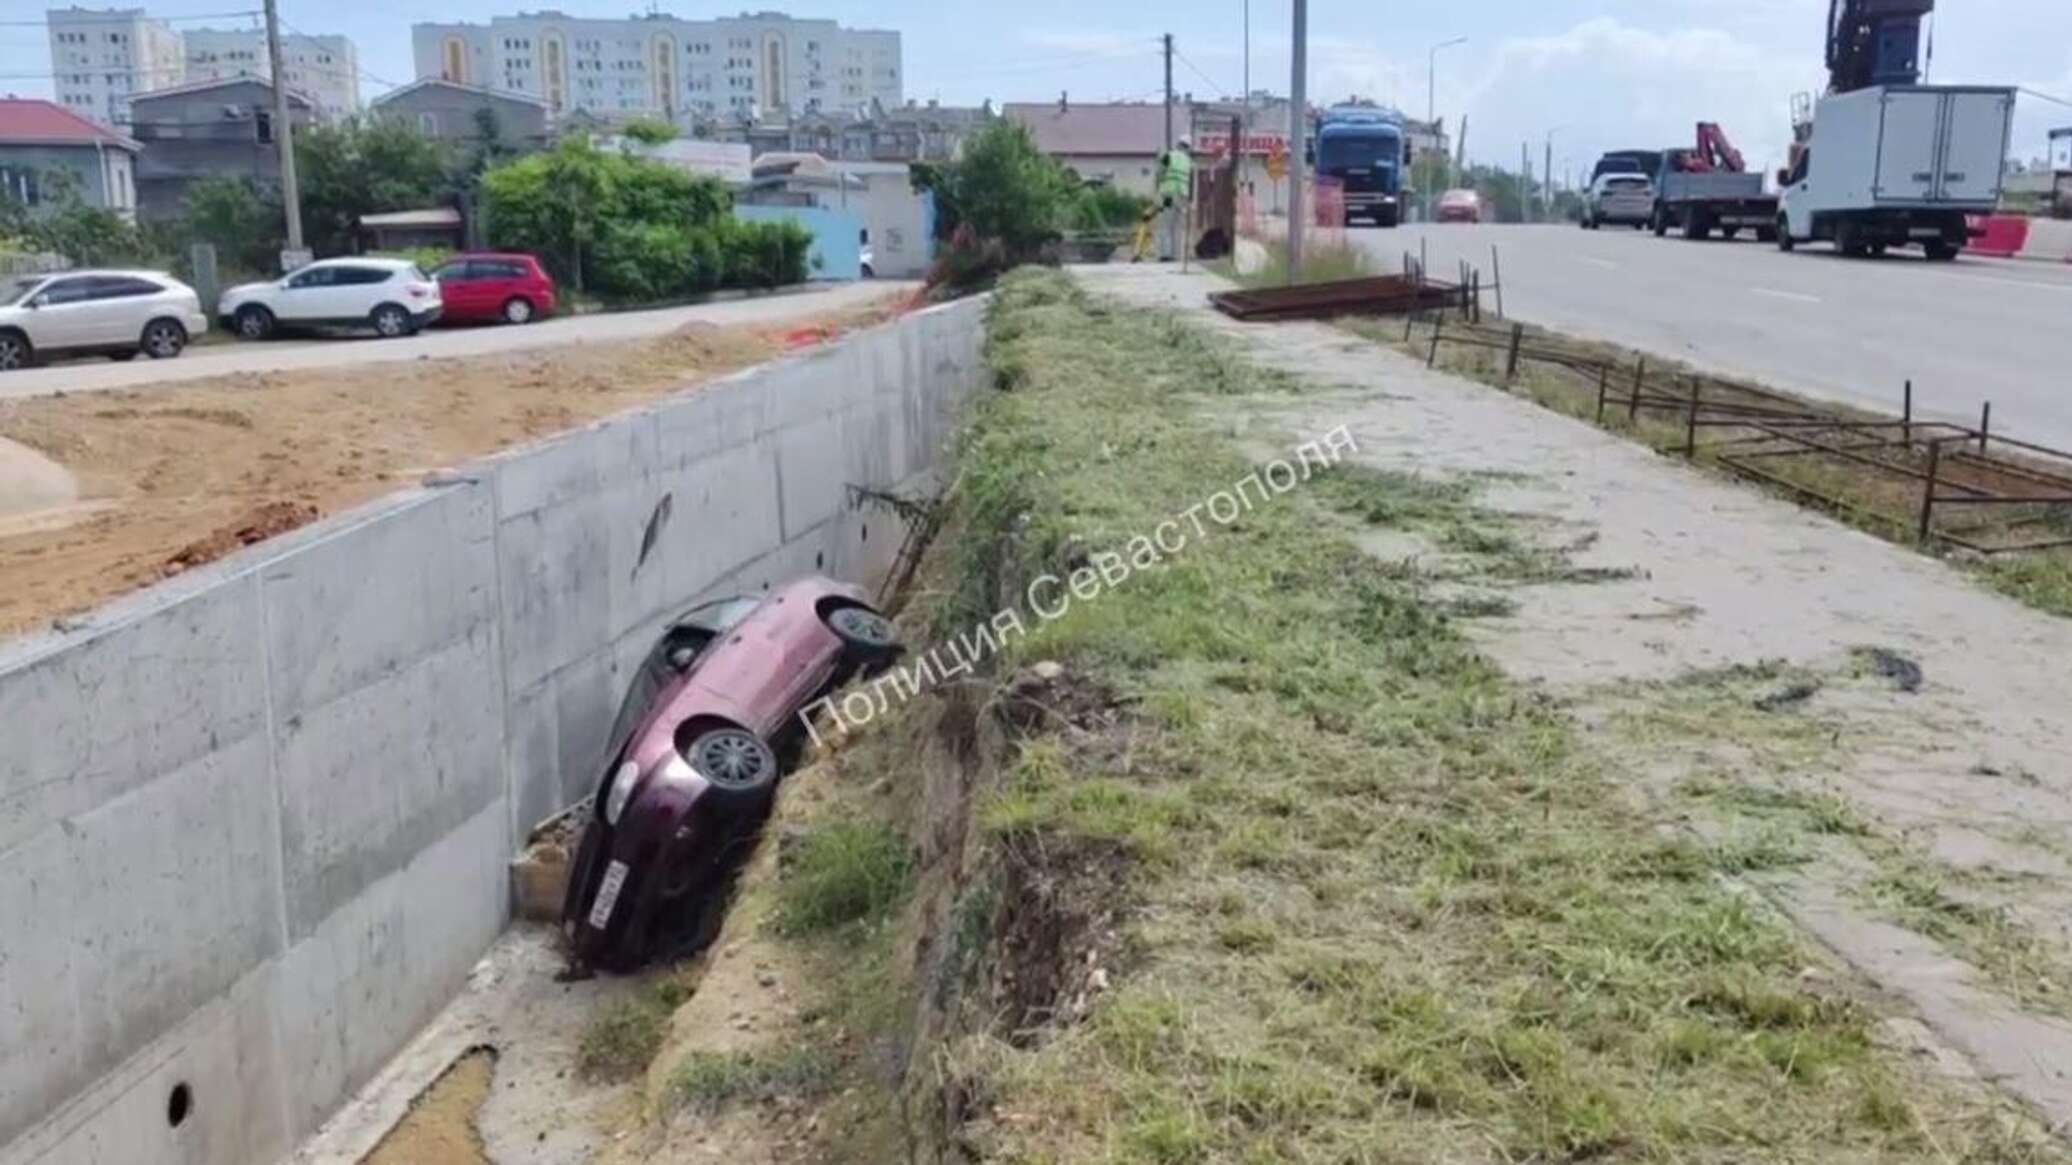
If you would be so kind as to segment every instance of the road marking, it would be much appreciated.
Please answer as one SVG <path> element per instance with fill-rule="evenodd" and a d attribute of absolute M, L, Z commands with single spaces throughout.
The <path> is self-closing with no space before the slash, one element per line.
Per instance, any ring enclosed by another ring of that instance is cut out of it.
<path fill-rule="evenodd" d="M 1753 293 L 1799 302 L 1812 303 L 1819 303 L 1823 301 L 1817 296 L 1794 292 L 1764 288 L 1752 288 Z"/>
<path fill-rule="evenodd" d="M 1600 258 L 1585 256 L 1585 261 L 1608 269 L 1617 269 L 1621 266 L 1616 262 Z"/>

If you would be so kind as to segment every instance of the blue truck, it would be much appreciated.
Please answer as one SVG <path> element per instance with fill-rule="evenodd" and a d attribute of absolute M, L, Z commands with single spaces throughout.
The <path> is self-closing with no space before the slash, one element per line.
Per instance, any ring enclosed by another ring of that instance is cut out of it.
<path fill-rule="evenodd" d="M 1335 179 L 1343 186 L 1347 224 L 1364 217 L 1383 227 L 1396 227 L 1402 218 L 1403 175 L 1410 159 L 1410 148 L 1403 115 L 1391 109 L 1361 105 L 1339 105 L 1320 113 L 1314 128 L 1313 166 L 1320 177 Z"/>

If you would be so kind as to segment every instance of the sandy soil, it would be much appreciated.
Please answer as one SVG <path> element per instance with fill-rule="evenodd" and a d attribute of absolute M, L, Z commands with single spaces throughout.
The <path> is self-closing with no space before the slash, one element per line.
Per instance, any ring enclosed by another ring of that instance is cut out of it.
<path fill-rule="evenodd" d="M 1927 1040 L 2033 1107 L 2054 1128 L 2072 1123 L 2072 1011 L 2062 985 L 2072 973 L 2072 722 L 2066 715 L 2072 624 L 1983 590 L 1959 571 L 1479 384 L 1443 374 L 1324 324 L 1240 325 L 1209 312 L 1202 297 L 1220 281 L 1152 269 L 1089 270 L 1089 285 L 1142 306 L 1170 306 L 1243 343 L 1260 363 L 1297 370 L 1326 390 L 1228 408 L 1232 424 L 1285 450 L 1285 433 L 1320 434 L 1344 423 L 1358 437 L 1358 460 L 1378 468 L 1479 482 L 1479 500 L 1544 547 L 1574 547 L 1573 566 L 1607 572 L 1589 581 L 1512 588 L 1509 614 L 1470 621 L 1471 633 L 1505 670 L 1574 708 L 1669 828 L 1704 828 L 1706 811 L 1674 793 L 1694 777 L 1836 797 L 1864 826 L 1863 836 L 1808 838 L 1806 860 L 1756 882 L 1780 907 L 1888 996 L 1895 1024 L 1919 1026 Z M 1812 691 L 1786 711 L 1764 712 L 1722 677 L 1780 665 L 1810 678 Z M 1911 691 L 1864 673 L 1860 651 L 1874 646 L 1918 662 L 1925 680 Z M 1372 549 L 1430 574 L 1444 574 L 1443 556 L 1397 536 Z M 1879 884 L 1926 886 L 1912 922 L 1877 897 Z M 1616 741 L 1607 727 L 1640 705 L 1667 728 Z"/>
<path fill-rule="evenodd" d="M 86 609 L 249 544 L 421 479 L 427 472 L 629 408 L 709 377 L 768 359 L 784 349 L 885 318 L 902 298 L 895 293 L 866 307 L 754 326 L 693 325 L 665 337 L 617 345 L 576 345 L 498 355 L 359 366 L 324 372 L 241 374 L 140 391 L 116 390 L 0 403 L 0 434 L 68 469 L 78 481 L 80 499 L 59 511 L 12 515 L 0 529 L 0 637 Z"/>
<path fill-rule="evenodd" d="M 495 1061 L 493 1052 L 475 1051 L 453 1064 L 366 1159 L 362 1165 L 490 1165 L 476 1126 L 477 1114 L 490 1091 Z"/>

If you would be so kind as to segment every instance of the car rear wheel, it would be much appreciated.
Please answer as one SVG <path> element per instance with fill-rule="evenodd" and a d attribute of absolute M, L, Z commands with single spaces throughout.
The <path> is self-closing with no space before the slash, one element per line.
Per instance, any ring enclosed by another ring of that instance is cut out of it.
<path fill-rule="evenodd" d="M 17 332 L 0 332 L 0 371 L 16 370 L 30 367 L 35 361 L 34 347 L 25 336 Z"/>
<path fill-rule="evenodd" d="M 501 315 L 505 322 L 515 325 L 521 325 L 531 322 L 535 316 L 535 310 L 531 301 L 522 297 L 513 297 L 502 306 Z"/>
<path fill-rule="evenodd" d="M 273 335 L 276 327 L 275 317 L 268 309 L 257 305 L 248 305 L 238 309 L 234 317 L 234 322 L 239 338 L 249 340 L 263 340 Z"/>
<path fill-rule="evenodd" d="M 1790 253 L 1795 249 L 1796 241 L 1790 232 L 1788 221 L 1781 215 L 1774 230 L 1774 239 L 1778 248 L 1781 252 Z"/>
<path fill-rule="evenodd" d="M 846 653 L 852 661 L 864 664 L 880 663 L 895 657 L 902 649 L 891 622 L 875 611 L 859 605 L 843 605 L 829 610 L 824 617 L 825 624 L 842 642 Z"/>
<path fill-rule="evenodd" d="M 184 327 L 176 321 L 160 319 L 146 325 L 141 338 L 141 349 L 153 359 L 167 359 L 179 356 L 186 345 L 188 338 Z"/>
<path fill-rule="evenodd" d="M 774 751 L 756 734 L 736 726 L 708 730 L 694 738 L 684 750 L 685 761 L 708 781 L 708 794 L 723 810 L 750 810 L 766 803 L 777 779 L 778 762 Z"/>
<path fill-rule="evenodd" d="M 383 338 L 398 338 L 406 335 L 411 331 L 409 314 L 400 306 L 393 304 L 383 304 L 376 307 L 370 315 L 370 323 L 374 331 Z"/>
<path fill-rule="evenodd" d="M 1955 260 L 1959 251 L 1959 247 L 1942 240 L 1936 240 L 1924 244 L 1924 252 L 1927 260 L 1940 262 Z"/>

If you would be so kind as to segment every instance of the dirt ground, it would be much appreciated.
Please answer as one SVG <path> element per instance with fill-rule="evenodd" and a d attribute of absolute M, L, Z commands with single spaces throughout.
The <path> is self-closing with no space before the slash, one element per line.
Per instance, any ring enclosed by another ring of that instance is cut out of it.
<path fill-rule="evenodd" d="M 863 308 L 757 326 L 694 325 L 660 338 L 615 346 L 585 345 L 476 357 L 361 366 L 318 373 L 239 374 L 143 391 L 104 391 L 0 403 L 0 436 L 41 453 L 77 478 L 79 498 L 61 509 L 16 515 L 0 522 L 0 637 L 17 634 L 222 556 L 238 548 L 416 482 L 432 471 L 611 414 L 846 330 L 876 322 L 896 312 L 901 296 L 892 295 Z"/>
<path fill-rule="evenodd" d="M 477 1114 L 490 1091 L 495 1061 L 494 1053 L 476 1050 L 453 1064 L 365 1160 L 364 1165 L 489 1165 L 476 1124 Z"/>
<path fill-rule="evenodd" d="M 2061 1130 L 2072 1115 L 2072 753 L 2072 724 L 2065 715 L 2072 623 L 1990 593 L 1959 571 L 1487 387 L 1439 372 L 1324 324 L 1240 325 L 1209 313 L 1202 296 L 1219 282 L 1165 271 L 1111 269 L 1086 273 L 1088 286 L 1143 307 L 1170 307 L 1245 344 L 1258 362 L 1297 370 L 1328 390 L 1222 408 L 1263 449 L 1285 449 L 1284 435 L 1351 427 L 1362 463 L 1381 470 L 1478 483 L 1480 504 L 1537 547 L 1565 552 L 1575 577 L 1500 586 L 1450 578 L 1445 548 L 1395 536 L 1370 549 L 1461 594 L 1472 636 L 1507 672 L 1568 706 L 1634 778 L 1633 796 L 1669 828 L 1749 849 L 1747 881 L 1884 995 L 1888 1026 L 1952 1073 L 1993 1081 Z"/>

